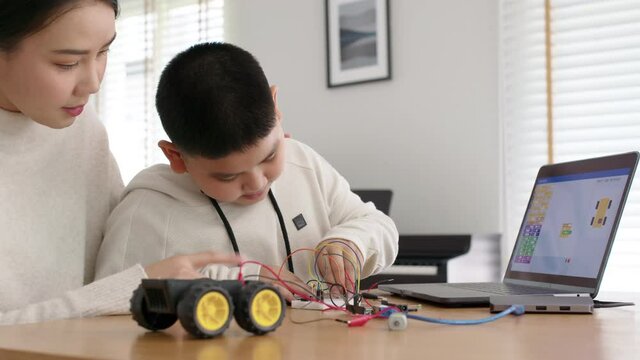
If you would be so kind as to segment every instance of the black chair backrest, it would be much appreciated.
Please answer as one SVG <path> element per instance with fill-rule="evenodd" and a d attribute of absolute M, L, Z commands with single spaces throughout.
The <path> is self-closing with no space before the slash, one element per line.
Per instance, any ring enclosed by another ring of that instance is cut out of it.
<path fill-rule="evenodd" d="M 377 209 L 383 212 L 384 214 L 389 215 L 391 201 L 393 193 L 392 190 L 386 189 L 372 189 L 362 190 L 360 189 L 356 190 L 352 189 L 352 191 L 360 197 L 363 202 L 373 202 Z"/>

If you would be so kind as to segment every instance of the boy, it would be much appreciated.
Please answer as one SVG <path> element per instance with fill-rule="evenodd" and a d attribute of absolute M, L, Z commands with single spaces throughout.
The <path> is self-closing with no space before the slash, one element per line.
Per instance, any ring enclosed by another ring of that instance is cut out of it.
<path fill-rule="evenodd" d="M 168 64 L 161 76 L 156 96 L 156 105 L 164 128 L 171 141 L 161 141 L 159 145 L 171 165 L 156 165 L 140 172 L 126 188 L 122 201 L 110 216 L 105 237 L 98 257 L 97 278 L 103 277 L 137 263 L 145 264 L 174 255 L 204 250 L 238 252 L 245 257 L 278 269 L 288 256 L 287 266 L 280 274 L 284 280 L 304 285 L 312 276 L 308 270 L 314 256 L 309 252 L 288 257 L 294 249 L 320 248 L 323 255 L 318 257 L 318 268 L 325 281 L 353 290 L 354 275 L 364 277 L 380 271 L 393 263 L 398 251 L 398 232 L 392 220 L 351 192 L 347 181 L 321 157 L 307 146 L 285 137 L 277 104 L 276 87 L 270 87 L 257 59 L 243 49 L 224 43 L 204 43 L 192 47 L 178 55 Z M 219 265 L 211 265 L 203 270 L 204 275 L 217 279 L 236 279 L 240 269 Z M 241 267 L 244 278 L 259 277 L 264 281 L 274 281 L 274 276 L 260 265 L 249 263 Z M 280 287 L 286 299 L 292 300 L 292 293 Z"/>

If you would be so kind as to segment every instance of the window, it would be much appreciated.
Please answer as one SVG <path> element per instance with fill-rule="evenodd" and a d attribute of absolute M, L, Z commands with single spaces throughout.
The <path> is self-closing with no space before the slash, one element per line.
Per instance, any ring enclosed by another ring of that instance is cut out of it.
<path fill-rule="evenodd" d="M 98 112 L 108 131 L 112 151 L 117 160 L 126 184 L 137 172 L 150 165 L 166 161 L 156 143 L 161 139 L 166 139 L 155 108 L 155 91 L 161 71 L 170 59 L 179 52 L 194 44 L 205 41 L 223 41 L 223 0 L 120 0 L 121 12 L 116 24 L 117 38 L 110 50 L 106 74 L 96 102 Z"/>
<path fill-rule="evenodd" d="M 640 150 L 640 2 L 631 0 L 501 0 L 501 49 L 501 109 L 504 157 L 504 227 L 505 239 L 503 257 L 513 247 L 538 168 L 548 162 L 561 162 L 622 152 Z M 640 284 L 636 280 L 640 275 L 640 176 L 636 174 L 611 253 L 601 289 L 612 291 L 640 291 Z"/>

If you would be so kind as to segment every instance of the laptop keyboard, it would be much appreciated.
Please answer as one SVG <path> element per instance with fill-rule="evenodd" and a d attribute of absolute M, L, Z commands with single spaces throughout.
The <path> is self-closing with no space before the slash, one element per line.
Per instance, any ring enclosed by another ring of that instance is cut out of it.
<path fill-rule="evenodd" d="M 518 285 L 499 283 L 448 283 L 445 285 L 457 288 L 472 290 L 505 295 L 517 295 L 540 294 L 554 294 L 560 292 L 556 289 L 551 289 Z"/>

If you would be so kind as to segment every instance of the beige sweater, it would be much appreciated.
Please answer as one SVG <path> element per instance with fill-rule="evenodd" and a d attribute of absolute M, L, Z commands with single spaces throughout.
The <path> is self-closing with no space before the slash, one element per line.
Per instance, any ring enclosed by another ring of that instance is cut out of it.
<path fill-rule="evenodd" d="M 109 150 L 106 131 L 92 110 L 87 108 L 71 127 L 63 129 L 53 129 L 40 125 L 22 115 L 0 110 L 0 224 L 0 324 L 26 323 L 65 318 L 126 312 L 132 291 L 146 275 L 141 266 L 137 265 L 94 284 L 84 286 L 93 280 L 96 257 L 103 235 L 106 218 L 117 201 L 123 186 L 117 166 Z"/>

